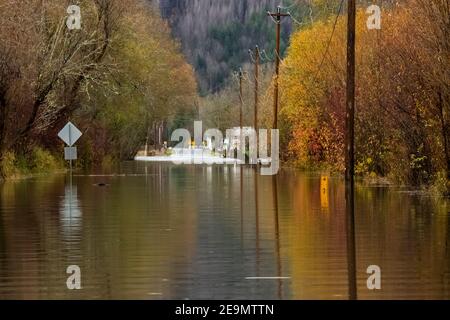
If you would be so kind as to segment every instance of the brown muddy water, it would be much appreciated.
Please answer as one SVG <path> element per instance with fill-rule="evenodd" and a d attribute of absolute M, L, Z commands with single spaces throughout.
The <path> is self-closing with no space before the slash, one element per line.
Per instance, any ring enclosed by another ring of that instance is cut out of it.
<path fill-rule="evenodd" d="M 346 223 L 344 182 L 340 177 L 330 178 L 288 170 L 281 171 L 277 179 L 256 175 L 252 168 L 243 168 L 241 181 L 241 169 L 233 166 L 184 166 L 132 162 L 124 163 L 116 175 L 86 175 L 74 173 L 72 190 L 67 175 L 54 175 L 0 184 L 0 299 L 350 299 L 349 284 L 356 283 L 357 299 L 450 299 L 450 206 L 447 200 L 432 197 L 398 188 L 357 186 L 355 194 L 355 243 L 356 275 L 351 272 L 347 242 L 349 230 Z M 66 268 L 71 265 L 79 265 L 81 272 L 81 290 L 68 290 Z M 369 290 L 366 283 L 369 276 L 366 271 L 371 264 L 381 267 L 381 290 Z"/>

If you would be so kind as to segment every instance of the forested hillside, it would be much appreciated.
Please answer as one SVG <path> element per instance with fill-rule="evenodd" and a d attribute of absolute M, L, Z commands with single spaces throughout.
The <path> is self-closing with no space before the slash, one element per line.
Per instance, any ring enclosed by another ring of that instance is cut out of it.
<path fill-rule="evenodd" d="M 258 45 L 268 51 L 273 51 L 275 43 L 275 26 L 267 15 L 267 10 L 275 10 L 280 0 L 260 0 L 256 1 L 242 0 L 217 0 L 213 1 L 197 0 L 160 0 L 159 3 L 163 17 L 169 20 L 172 27 L 174 36 L 182 42 L 183 50 L 189 61 L 196 69 L 199 85 L 204 95 L 209 91 L 217 92 L 227 79 L 232 71 L 238 69 L 242 63 L 249 61 L 248 49 Z M 283 40 L 282 47 L 286 48 L 290 31 L 290 23 L 283 30 Z"/>
<path fill-rule="evenodd" d="M 159 6 L 163 18 L 169 21 L 172 27 L 173 35 L 181 41 L 184 52 L 188 60 L 195 68 L 199 85 L 202 95 L 220 90 L 229 79 L 232 71 L 238 70 L 241 65 L 250 61 L 247 51 L 257 45 L 270 54 L 267 60 L 274 59 L 273 53 L 275 46 L 275 26 L 273 22 L 267 15 L 267 11 L 275 11 L 277 6 L 281 6 L 284 12 L 289 12 L 293 17 L 283 21 L 281 45 L 281 52 L 284 57 L 292 30 L 301 26 L 305 26 L 336 12 L 339 6 L 338 0 L 213 0 L 148 0 Z M 373 1 L 363 0 L 359 4 L 373 3 Z M 389 4 L 392 0 L 384 0 L 384 5 Z"/>

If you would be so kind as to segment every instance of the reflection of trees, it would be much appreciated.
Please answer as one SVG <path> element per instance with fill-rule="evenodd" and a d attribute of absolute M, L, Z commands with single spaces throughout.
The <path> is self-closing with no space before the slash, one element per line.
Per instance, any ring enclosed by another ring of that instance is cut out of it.
<path fill-rule="evenodd" d="M 288 239 L 290 268 L 292 276 L 292 299 L 329 299 L 346 298 L 347 292 L 346 236 L 344 203 L 344 190 L 342 185 L 333 180 L 329 180 L 329 189 L 328 210 L 323 211 L 321 199 L 321 178 L 310 178 L 299 174 L 294 185 L 289 187 L 292 193 L 292 215 L 289 220 L 287 229 L 288 235 L 283 236 Z"/>
<path fill-rule="evenodd" d="M 173 173 L 171 167 L 162 167 L 149 172 L 148 176 L 102 178 L 110 187 L 100 188 L 94 185 L 98 178 L 84 177 L 75 177 L 72 195 L 72 206 L 69 213 L 69 195 L 63 176 L 46 179 L 5 184 L 2 189 L 2 207 L 0 237 L 3 241 L 1 253 L 0 278 L 8 280 L 16 298 L 52 298 L 83 297 L 122 298 L 132 297 L 152 298 L 152 294 L 171 294 L 171 280 L 184 272 L 183 268 L 194 252 L 197 231 L 195 190 L 183 187 L 190 168 Z M 66 268 L 70 263 L 81 266 L 83 291 L 68 292 L 65 286 Z M 3 213 L 4 209 L 13 208 L 14 212 Z M 179 207 L 186 209 L 180 214 Z"/>
<path fill-rule="evenodd" d="M 448 286 L 445 281 L 450 269 L 450 261 L 448 252 L 449 226 L 448 205 L 442 200 L 398 192 L 391 188 L 370 188 L 358 186 L 356 190 L 356 240 L 358 287 L 358 298 L 364 299 L 379 298 L 441 298 L 449 296 Z M 336 180 L 330 179 L 329 214 L 325 214 L 321 209 L 319 178 L 310 179 L 300 176 L 295 184 L 289 188 L 293 190 L 292 205 L 293 215 L 289 217 L 287 228 L 289 236 L 284 235 L 289 254 L 290 268 L 292 276 L 292 298 L 298 299 L 331 298 L 347 298 L 348 279 L 345 216 L 344 185 Z M 366 287 L 366 267 L 374 264 L 380 266 L 382 271 L 382 291 L 368 291 Z"/>
<path fill-rule="evenodd" d="M 358 188 L 356 197 L 357 222 L 358 264 L 362 266 L 376 264 L 381 267 L 383 278 L 391 280 L 382 282 L 383 291 L 364 295 L 361 298 L 374 297 L 392 298 L 405 297 L 441 298 L 449 295 L 443 285 L 443 275 L 450 270 L 450 264 L 445 244 L 448 240 L 448 232 L 449 218 L 445 202 L 441 200 L 382 188 Z"/>
<path fill-rule="evenodd" d="M 84 229 L 83 241 L 86 243 L 84 252 L 86 257 L 96 258 L 88 267 L 88 271 L 96 274 L 99 285 L 104 291 L 98 293 L 103 296 L 117 298 L 141 297 L 152 298 L 151 294 L 171 295 L 176 293 L 171 292 L 171 283 L 178 274 L 184 271 L 179 269 L 192 257 L 196 241 L 195 235 L 197 231 L 195 190 L 186 187 L 186 178 L 190 176 L 191 167 L 174 167 L 162 166 L 150 166 L 145 177 L 114 178 L 110 183 L 110 187 L 95 193 L 86 191 L 82 196 L 85 206 L 93 208 L 89 216 L 85 214 L 84 221 L 95 230 Z M 184 211 L 180 213 L 179 207 L 183 207 Z"/>
<path fill-rule="evenodd" d="M 133 297 L 152 298 L 151 293 L 161 293 L 163 297 L 189 297 L 204 289 L 203 294 L 211 293 L 213 288 L 196 283 L 206 277 L 209 282 L 236 274 L 256 272 L 256 276 L 290 276 L 291 280 L 282 282 L 281 297 L 297 299 L 347 298 L 348 281 L 344 189 L 343 182 L 332 177 L 329 181 L 328 211 L 322 209 L 320 178 L 296 174 L 279 174 L 278 179 L 278 232 L 276 222 L 272 178 L 257 176 L 259 208 L 254 207 L 253 179 L 247 179 L 249 170 L 244 170 L 244 242 L 240 243 L 239 186 L 240 169 L 216 167 L 159 166 L 148 166 L 146 176 L 110 177 L 101 180 L 110 187 L 100 188 L 95 186 L 97 178 L 76 176 L 77 197 L 82 216 L 72 213 L 73 220 L 67 220 L 67 204 L 66 182 L 63 176 L 3 184 L 1 188 L 0 233 L 0 298 L 5 298 L 9 289 L 14 298 L 66 298 L 65 273 L 68 264 L 78 264 L 82 271 L 82 292 L 71 293 L 70 297 L 128 298 Z M 384 188 L 368 188 L 360 186 L 356 189 L 356 233 L 359 298 L 438 298 L 449 297 L 448 277 L 450 269 L 448 203 L 439 199 L 428 198 Z M 367 291 L 365 269 L 374 263 L 382 269 L 382 292 Z M 247 283 L 254 293 L 277 297 L 280 283 L 274 282 Z M 240 293 L 233 283 L 218 293 Z M 209 251 L 218 248 L 226 250 L 221 256 L 210 255 Z M 256 252 L 256 257 L 246 257 L 247 252 Z"/>
<path fill-rule="evenodd" d="M 54 206 L 60 202 L 60 191 L 64 186 L 64 181 L 56 177 L 49 177 L 39 182 L 35 180 L 25 180 L 13 182 L 7 182 L 1 185 L 0 196 L 1 200 L 0 231 L 0 236 L 2 240 L 0 278 L 13 288 L 14 298 L 26 299 L 36 297 L 37 292 L 41 292 L 44 298 L 47 293 L 43 288 L 49 288 L 49 283 L 45 280 L 54 278 L 65 271 L 60 269 L 55 262 L 63 244 L 57 231 L 59 227 L 58 218 L 58 208 Z"/>

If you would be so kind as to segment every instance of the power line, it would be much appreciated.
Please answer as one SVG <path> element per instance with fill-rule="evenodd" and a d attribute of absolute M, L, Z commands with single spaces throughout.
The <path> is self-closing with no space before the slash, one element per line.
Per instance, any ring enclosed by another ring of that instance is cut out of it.
<path fill-rule="evenodd" d="M 283 67 L 289 67 L 284 63 L 283 59 L 277 51 L 275 51 L 275 53 L 280 63 Z"/>
<path fill-rule="evenodd" d="M 317 71 L 314 77 L 314 83 L 320 73 L 326 57 L 328 54 L 330 47 L 332 39 L 333 39 L 337 24 L 337 23 L 343 7 L 344 0 L 341 0 L 339 7 L 333 27 L 331 35 L 327 44 L 326 49 L 324 53 Z"/>
<path fill-rule="evenodd" d="M 279 24 L 280 23 L 276 20 L 275 20 L 270 11 L 267 11 L 268 16 L 270 17 L 275 24 Z"/>
<path fill-rule="evenodd" d="M 275 61 L 275 57 L 272 58 L 268 56 L 268 55 L 265 49 L 264 48 L 261 52 L 261 55 L 264 54 L 264 57 L 262 57 L 263 59 L 264 60 L 268 62 L 273 62 Z"/>
<path fill-rule="evenodd" d="M 287 12 L 291 18 L 293 22 L 300 26 L 304 26 L 308 24 L 306 23 L 301 22 L 295 18 L 294 17 L 290 11 Z"/>
<path fill-rule="evenodd" d="M 290 9 L 298 5 L 295 3 L 292 4 L 288 6 L 283 6 L 281 5 L 277 6 L 284 10 Z"/>
<path fill-rule="evenodd" d="M 254 63 L 255 63 L 256 59 L 257 58 L 253 56 L 253 52 L 250 48 L 248 51 L 250 58 L 251 62 Z"/>

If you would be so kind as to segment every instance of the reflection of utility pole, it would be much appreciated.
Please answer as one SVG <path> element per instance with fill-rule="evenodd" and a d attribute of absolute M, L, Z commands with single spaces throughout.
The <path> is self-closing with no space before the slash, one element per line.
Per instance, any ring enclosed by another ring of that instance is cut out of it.
<path fill-rule="evenodd" d="M 272 183 L 272 189 L 274 209 L 274 217 L 275 239 L 275 250 L 277 262 L 278 293 L 278 297 L 281 301 L 283 292 L 282 277 L 282 265 L 281 256 L 280 237 L 279 214 L 278 197 L 277 176 L 273 174 Z"/>
<path fill-rule="evenodd" d="M 356 247 L 355 223 L 354 204 L 354 188 L 351 182 L 347 182 L 345 190 L 346 202 L 346 216 L 347 260 L 348 282 L 348 290 L 349 300 L 357 300 L 357 278 Z"/>
<path fill-rule="evenodd" d="M 255 200 L 254 198 L 255 204 L 255 223 L 256 243 L 256 275 L 259 276 L 259 268 L 260 258 L 259 254 L 260 248 L 260 242 L 259 237 L 260 239 L 259 228 L 259 210 L 258 187 L 258 172 L 259 171 L 255 170 L 254 175 L 254 188 Z"/>
<path fill-rule="evenodd" d="M 281 13 L 281 7 L 277 7 L 277 12 L 275 13 L 268 12 L 268 15 L 272 17 L 276 23 L 276 73 L 274 87 L 274 116 L 273 129 L 278 129 L 278 112 L 279 106 L 278 108 L 279 102 L 279 76 L 281 57 L 280 49 L 281 35 L 281 21 L 282 17 L 287 17 L 290 15 L 286 13 Z"/>

